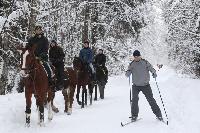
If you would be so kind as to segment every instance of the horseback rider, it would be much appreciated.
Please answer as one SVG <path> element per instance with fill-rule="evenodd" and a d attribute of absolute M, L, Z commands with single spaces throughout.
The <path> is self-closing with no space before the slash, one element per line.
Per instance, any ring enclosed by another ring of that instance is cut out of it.
<path fill-rule="evenodd" d="M 79 57 L 83 62 L 87 69 L 89 69 L 90 75 L 93 80 L 96 80 L 94 79 L 95 77 L 95 71 L 92 63 L 93 61 L 93 52 L 91 48 L 89 46 L 89 42 L 87 41 L 85 41 L 83 45 L 83 47 L 80 52 L 79 55 Z"/>
<path fill-rule="evenodd" d="M 64 86 L 64 63 L 65 55 L 63 49 L 59 46 L 58 45 L 56 41 L 54 40 L 52 40 L 50 44 L 49 55 L 49 59 L 53 66 L 55 67 L 56 71 L 56 76 L 57 80 L 56 85 L 57 90 L 61 90 Z"/>
<path fill-rule="evenodd" d="M 108 71 L 106 66 L 105 65 L 106 61 L 106 57 L 104 53 L 103 54 L 103 49 L 99 49 L 98 52 L 98 53 L 95 57 L 94 61 L 95 67 L 100 67 L 105 71 L 106 79 L 106 83 L 108 79 Z"/>
<path fill-rule="evenodd" d="M 53 79 L 52 81 L 53 74 L 52 69 L 51 69 L 49 64 L 48 61 L 48 49 L 49 45 L 48 40 L 44 35 L 42 28 L 43 27 L 39 25 L 35 27 L 35 32 L 34 30 L 35 34 L 33 36 L 28 39 L 28 44 L 26 45 L 26 49 L 28 49 L 32 47 L 34 45 L 36 45 L 36 49 L 34 53 L 37 59 L 39 59 L 45 70 L 46 71 L 49 83 L 49 85 L 53 85 Z"/>

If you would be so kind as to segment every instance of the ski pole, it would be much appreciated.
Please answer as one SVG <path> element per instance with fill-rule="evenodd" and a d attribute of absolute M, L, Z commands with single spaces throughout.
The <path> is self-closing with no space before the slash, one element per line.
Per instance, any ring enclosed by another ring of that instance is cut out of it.
<path fill-rule="evenodd" d="M 161 94 L 160 90 L 158 86 L 158 84 L 156 80 L 156 77 L 155 80 L 156 84 L 159 94 L 162 104 L 162 105 L 164 109 L 165 115 L 167 119 L 167 126 L 168 124 L 168 117 L 164 104 Z"/>
<path fill-rule="evenodd" d="M 132 95 L 131 92 L 132 93 L 131 89 L 131 85 L 130 84 L 131 84 L 130 79 L 130 75 L 129 78 L 129 82 L 130 92 L 130 106 L 132 102 Z"/>
<path fill-rule="evenodd" d="M 129 81 L 130 93 L 130 104 L 131 114 L 131 118 L 132 116 L 132 92 L 131 79 L 129 75 Z"/>

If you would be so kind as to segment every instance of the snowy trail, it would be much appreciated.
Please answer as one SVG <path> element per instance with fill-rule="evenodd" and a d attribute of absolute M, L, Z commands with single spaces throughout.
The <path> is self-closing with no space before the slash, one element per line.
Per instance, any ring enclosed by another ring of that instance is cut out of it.
<path fill-rule="evenodd" d="M 105 91 L 105 99 L 94 102 L 92 106 L 87 106 L 83 109 L 80 108 L 75 101 L 73 107 L 73 112 L 71 116 L 66 115 L 63 111 L 64 109 L 64 101 L 61 92 L 56 93 L 55 103 L 59 108 L 60 112 L 56 114 L 51 122 L 47 121 L 47 110 L 45 110 L 45 127 L 39 127 L 37 124 L 37 115 L 34 97 L 33 102 L 31 118 L 31 128 L 24 128 L 25 116 L 25 100 L 24 93 L 20 94 L 11 94 L 4 96 L 0 96 L 0 133 L 40 133 L 53 133 L 57 132 L 62 133 L 66 132 L 77 133 L 131 133 L 135 132 L 146 133 L 146 132 L 151 133 L 200 133 L 200 113 L 200 80 L 194 79 L 182 78 L 178 77 L 174 71 L 167 67 L 163 67 L 158 73 L 158 83 L 167 111 L 169 119 L 169 127 L 156 120 L 143 94 L 141 92 L 139 103 L 140 110 L 139 117 L 142 117 L 142 120 L 122 128 L 120 124 L 121 121 L 127 121 L 130 115 L 129 90 L 128 79 L 123 75 L 121 76 L 111 77 Z M 155 82 L 152 78 L 151 85 L 154 95 L 154 96 L 162 111 L 164 119 L 165 115 L 163 109 L 156 86 Z"/>

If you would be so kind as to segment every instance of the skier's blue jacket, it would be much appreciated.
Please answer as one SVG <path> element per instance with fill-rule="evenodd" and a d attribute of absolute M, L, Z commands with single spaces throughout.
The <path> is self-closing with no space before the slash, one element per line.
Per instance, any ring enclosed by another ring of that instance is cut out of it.
<path fill-rule="evenodd" d="M 93 54 L 92 50 L 88 47 L 89 48 L 85 48 L 81 49 L 80 54 L 79 52 L 79 57 L 84 63 L 88 63 L 88 64 L 92 63 L 93 59 Z"/>

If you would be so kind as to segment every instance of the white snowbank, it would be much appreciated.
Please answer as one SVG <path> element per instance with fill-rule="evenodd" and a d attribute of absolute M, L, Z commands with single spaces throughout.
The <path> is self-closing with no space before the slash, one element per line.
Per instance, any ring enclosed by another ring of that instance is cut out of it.
<path fill-rule="evenodd" d="M 142 120 L 122 128 L 120 124 L 121 121 L 127 121 L 130 115 L 129 90 L 128 79 L 123 76 L 111 77 L 105 91 L 105 99 L 94 102 L 92 106 L 86 106 L 86 108 L 82 109 L 77 104 L 75 100 L 73 108 L 73 112 L 71 116 L 66 115 L 63 111 L 64 109 L 64 101 L 61 92 L 56 92 L 55 104 L 60 108 L 60 112 L 54 115 L 54 118 L 51 122 L 47 121 L 47 110 L 45 110 L 45 127 L 39 127 L 37 124 L 37 115 L 35 103 L 33 99 L 33 103 L 31 119 L 31 128 L 24 128 L 25 118 L 25 101 L 24 94 L 11 94 L 4 96 L 0 96 L 0 132 L 3 133 L 43 133 L 114 133 L 177 133 L 200 133 L 200 97 L 200 81 L 196 79 L 179 78 L 171 68 L 163 67 L 158 73 L 158 83 L 167 111 L 169 119 L 169 127 L 156 120 L 143 94 L 140 94 L 139 106 L 140 110 L 139 116 Z M 155 98 L 161 109 L 164 117 L 165 116 L 156 86 L 155 82 L 152 78 L 151 85 Z"/>

